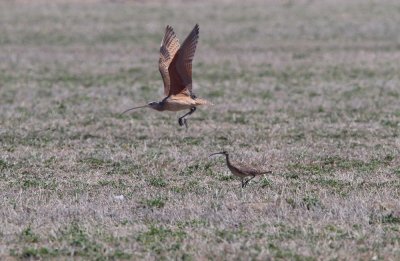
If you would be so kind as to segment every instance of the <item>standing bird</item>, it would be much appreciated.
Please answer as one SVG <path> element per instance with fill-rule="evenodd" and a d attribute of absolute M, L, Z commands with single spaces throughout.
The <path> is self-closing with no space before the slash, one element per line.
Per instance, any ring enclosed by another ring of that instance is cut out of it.
<path fill-rule="evenodd" d="M 161 102 L 151 102 L 146 105 L 132 108 L 122 112 L 125 113 L 131 110 L 145 107 L 149 107 L 158 111 L 177 111 L 189 109 L 189 112 L 180 117 L 178 121 L 179 125 L 188 127 L 185 117 L 192 114 L 196 110 L 196 106 L 207 104 L 210 104 L 206 100 L 198 98 L 192 93 L 192 63 L 199 37 L 199 27 L 197 23 L 191 32 L 181 46 L 174 32 L 172 27 L 168 25 L 165 30 L 165 35 L 161 42 L 159 64 L 159 68 L 164 84 L 164 93 L 166 97 Z"/>
<path fill-rule="evenodd" d="M 233 175 L 238 177 L 242 179 L 241 180 L 242 188 L 246 187 L 250 180 L 251 180 L 257 176 L 270 173 L 273 171 L 261 171 L 259 170 L 243 164 L 237 164 L 236 166 L 232 165 L 229 159 L 229 154 L 227 151 L 223 151 L 221 152 L 214 153 L 209 156 L 210 157 L 214 155 L 221 154 L 226 156 L 226 163 L 228 167 Z M 246 180 L 247 181 L 244 180 L 247 177 L 252 177 Z"/>

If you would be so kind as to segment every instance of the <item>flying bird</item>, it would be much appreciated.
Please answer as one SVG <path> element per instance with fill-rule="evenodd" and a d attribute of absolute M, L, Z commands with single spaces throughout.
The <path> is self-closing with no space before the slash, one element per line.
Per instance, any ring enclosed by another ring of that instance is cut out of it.
<path fill-rule="evenodd" d="M 158 111 L 179 111 L 189 109 L 189 112 L 178 118 L 178 122 L 180 126 L 184 125 L 188 128 L 186 117 L 195 112 L 197 106 L 211 103 L 194 95 L 192 85 L 192 63 L 199 37 L 199 26 L 197 23 L 193 29 L 185 40 L 181 46 L 174 32 L 172 27 L 168 25 L 165 30 L 165 34 L 161 42 L 159 64 L 159 70 L 163 80 L 164 88 L 164 94 L 166 97 L 159 102 L 151 102 L 146 105 L 132 108 L 125 111 L 122 114 L 135 109 L 149 107 Z"/>
<path fill-rule="evenodd" d="M 224 151 L 220 152 L 214 153 L 209 156 L 210 157 L 218 154 L 225 155 L 226 159 L 226 163 L 229 169 L 233 175 L 238 177 L 241 178 L 241 182 L 242 188 L 246 187 L 250 180 L 251 180 L 257 176 L 267 174 L 272 172 L 270 171 L 261 171 L 252 167 L 242 164 L 236 164 L 235 166 L 231 164 L 229 157 L 229 153 L 227 151 Z M 247 181 L 245 178 L 248 177 Z"/>

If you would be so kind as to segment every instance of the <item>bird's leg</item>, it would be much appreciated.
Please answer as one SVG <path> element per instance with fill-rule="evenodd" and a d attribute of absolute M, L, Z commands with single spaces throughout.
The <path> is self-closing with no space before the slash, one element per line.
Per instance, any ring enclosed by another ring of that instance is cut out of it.
<path fill-rule="evenodd" d="M 241 187 L 244 188 L 245 187 L 245 183 L 243 181 L 243 177 L 241 180 Z"/>
<path fill-rule="evenodd" d="M 192 107 L 189 112 L 180 117 L 178 120 L 179 125 L 181 126 L 185 125 L 186 127 L 187 128 L 188 128 L 186 119 L 184 118 L 189 115 L 190 115 L 196 111 L 196 107 Z"/>

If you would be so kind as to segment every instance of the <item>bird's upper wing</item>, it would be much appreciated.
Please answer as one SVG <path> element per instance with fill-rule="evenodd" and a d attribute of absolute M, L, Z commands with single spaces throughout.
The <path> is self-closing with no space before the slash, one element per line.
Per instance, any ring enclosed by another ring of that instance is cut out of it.
<path fill-rule="evenodd" d="M 197 23 L 192 31 L 185 40 L 173 59 L 169 67 L 169 73 L 171 81 L 171 87 L 169 95 L 175 95 L 182 92 L 187 92 L 191 93 L 192 89 L 192 63 L 196 48 L 199 37 L 199 27 Z"/>
<path fill-rule="evenodd" d="M 168 67 L 169 67 L 172 61 L 180 46 L 179 41 L 176 36 L 171 26 L 167 25 L 165 30 L 165 34 L 161 42 L 160 52 L 159 65 L 159 70 L 163 80 L 164 86 L 164 92 L 167 97 L 171 87 L 171 83 L 170 76 L 168 71 Z"/>

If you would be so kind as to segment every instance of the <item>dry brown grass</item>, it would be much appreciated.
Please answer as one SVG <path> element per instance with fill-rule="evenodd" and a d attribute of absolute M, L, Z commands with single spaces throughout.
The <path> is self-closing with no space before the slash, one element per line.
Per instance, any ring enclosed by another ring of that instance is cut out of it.
<path fill-rule="evenodd" d="M 0 258 L 9 258 L 158 259 L 282 259 L 287 260 L 400 259 L 400 168 L 399 164 L 400 82 L 400 5 L 395 1 L 258 1 L 235 3 L 224 1 L 151 3 L 94 1 L 83 4 L 58 1 L 50 4 L 45 1 L 21 4 L 8 1 L 0 3 L 0 222 Z M 157 70 L 158 49 L 164 26 L 170 23 L 182 41 L 195 23 L 200 23 L 201 36 L 194 63 L 195 94 L 213 101 L 214 106 L 200 109 L 189 118 L 190 132 L 178 126 L 177 115 L 143 110 L 122 117 L 118 113 L 131 106 L 162 98 L 161 79 Z M 221 158 L 207 158 L 209 154 L 223 149 L 230 151 L 234 160 L 241 160 L 272 169 L 274 173 L 249 184 L 246 189 L 241 189 L 239 180 L 232 179 Z"/>

